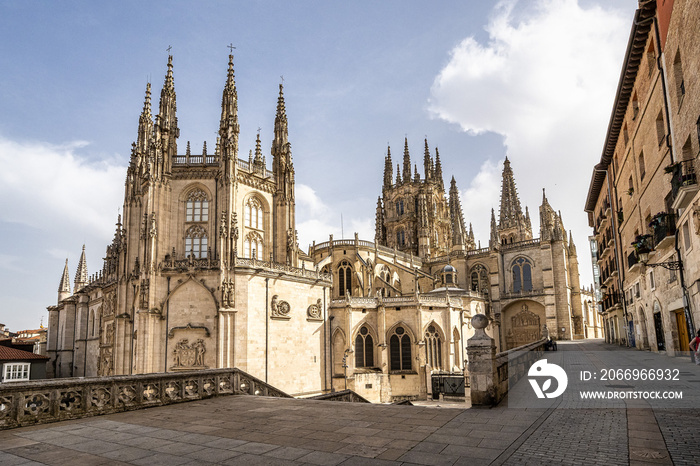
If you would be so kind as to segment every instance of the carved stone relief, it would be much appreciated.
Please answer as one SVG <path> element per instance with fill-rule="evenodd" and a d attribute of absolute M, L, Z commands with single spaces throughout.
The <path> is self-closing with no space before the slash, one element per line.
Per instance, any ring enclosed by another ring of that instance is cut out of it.
<path fill-rule="evenodd" d="M 101 376 L 109 376 L 113 375 L 113 349 L 110 347 L 104 347 L 100 349 L 100 356 L 98 362 L 98 374 Z"/>
<path fill-rule="evenodd" d="M 177 343 L 173 352 L 174 354 L 174 365 L 171 369 L 182 369 L 205 368 L 204 363 L 204 355 L 206 351 L 205 343 L 203 339 L 198 339 L 190 345 L 188 339 L 182 339 Z"/>
<path fill-rule="evenodd" d="M 527 304 L 522 304 L 521 311 L 510 318 L 510 327 L 507 331 L 506 340 L 508 348 L 513 348 L 541 339 L 541 328 L 540 317 L 529 310 Z"/>
<path fill-rule="evenodd" d="M 290 307 L 289 303 L 285 301 L 278 300 L 278 295 L 273 295 L 271 302 L 271 317 L 275 318 L 284 319 L 289 319 Z"/>
<path fill-rule="evenodd" d="M 222 284 L 222 307 L 226 308 L 235 307 L 234 284 L 232 279 L 227 279 Z"/>
<path fill-rule="evenodd" d="M 319 298 L 316 303 L 309 306 L 307 310 L 307 320 L 322 320 L 322 302 Z"/>

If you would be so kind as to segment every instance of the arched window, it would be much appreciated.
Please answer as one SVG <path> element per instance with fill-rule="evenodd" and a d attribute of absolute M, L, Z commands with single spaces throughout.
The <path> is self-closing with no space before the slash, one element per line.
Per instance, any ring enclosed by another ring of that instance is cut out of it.
<path fill-rule="evenodd" d="M 367 327 L 363 326 L 358 333 L 355 342 L 355 367 L 374 367 L 373 341 L 372 336 L 371 336 Z"/>
<path fill-rule="evenodd" d="M 188 195 L 186 203 L 186 222 L 208 222 L 208 199 L 206 193 L 200 189 L 194 189 Z"/>
<path fill-rule="evenodd" d="M 487 295 L 489 291 L 490 285 L 488 276 L 488 272 L 484 266 L 479 264 L 472 268 L 471 275 L 471 291 L 481 292 L 482 294 Z"/>
<path fill-rule="evenodd" d="M 196 259 L 203 258 L 207 258 L 207 251 L 208 247 L 206 230 L 201 226 L 197 225 L 192 225 L 187 231 L 185 237 L 185 248 L 187 257 L 191 256 Z"/>
<path fill-rule="evenodd" d="M 425 335 L 425 339 L 427 350 L 427 362 L 433 369 L 442 370 L 441 340 L 434 325 L 430 325 L 427 330 Z"/>
<path fill-rule="evenodd" d="M 391 370 L 411 370 L 412 366 L 411 359 L 411 342 L 410 338 L 401 325 L 395 328 L 393 333 L 390 338 L 390 364 Z"/>
<path fill-rule="evenodd" d="M 340 375 L 344 374 L 343 361 L 345 346 L 345 338 L 343 333 L 338 328 L 333 336 L 333 343 L 332 347 L 333 357 L 333 373 L 336 375 Z"/>
<path fill-rule="evenodd" d="M 352 267 L 347 260 L 343 260 L 340 264 L 338 268 L 338 278 L 339 296 L 345 296 L 346 292 L 349 296 L 351 294 L 352 286 Z"/>
<path fill-rule="evenodd" d="M 263 230 L 263 215 L 262 204 L 258 198 L 254 197 L 250 197 L 247 202 L 244 209 L 245 219 L 245 227 Z"/>
<path fill-rule="evenodd" d="M 246 237 L 244 241 L 244 257 L 249 258 L 253 258 L 259 260 L 263 260 L 263 239 L 261 235 L 257 232 L 250 232 Z"/>
<path fill-rule="evenodd" d="M 405 230 L 401 229 L 396 231 L 396 241 L 397 245 L 401 247 L 405 246 L 406 242 L 405 234 Z"/>
<path fill-rule="evenodd" d="M 396 212 L 398 216 L 403 215 L 404 213 L 404 203 L 403 199 L 398 199 L 396 202 Z"/>
<path fill-rule="evenodd" d="M 463 363 L 460 349 L 460 335 L 456 327 L 453 331 L 453 343 L 454 349 L 453 347 L 454 355 L 454 365 L 461 368 Z"/>
<path fill-rule="evenodd" d="M 513 292 L 528 291 L 532 291 L 533 287 L 532 282 L 532 265 L 527 259 L 520 257 L 514 261 L 512 268 L 513 280 Z"/>

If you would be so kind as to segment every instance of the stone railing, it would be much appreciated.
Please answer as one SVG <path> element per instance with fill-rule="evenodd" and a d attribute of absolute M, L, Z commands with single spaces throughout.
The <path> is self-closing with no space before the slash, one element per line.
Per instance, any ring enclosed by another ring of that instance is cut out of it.
<path fill-rule="evenodd" d="M 510 383 L 515 383 L 526 374 L 530 367 L 536 360 L 541 359 L 546 340 L 545 338 L 501 353 L 496 353 L 494 340 L 485 333 L 484 329 L 489 323 L 489 319 L 480 313 L 472 317 L 472 325 L 475 330 L 475 335 L 467 341 L 467 352 L 471 400 L 472 406 L 496 406 L 508 393 Z"/>
<path fill-rule="evenodd" d="M 321 253 L 323 250 L 335 248 L 354 248 L 354 247 L 370 249 L 375 249 L 385 255 L 395 257 L 406 262 L 411 262 L 416 266 L 420 267 L 422 263 L 422 259 L 409 253 L 399 251 L 395 249 L 376 244 L 370 241 L 355 239 L 339 239 L 311 245 L 309 249 L 309 255 L 312 256 L 317 253 Z"/>
<path fill-rule="evenodd" d="M 123 376 L 52 379 L 19 383 L 0 383 L 0 430 L 23 426 L 125 411 L 226 395 L 253 395 L 291 398 L 291 396 L 236 368 Z"/>
<path fill-rule="evenodd" d="M 353 402 L 370 403 L 370 402 L 350 389 L 319 395 L 313 397 L 305 398 L 312 400 L 336 401 L 345 402 Z"/>
<path fill-rule="evenodd" d="M 271 261 L 264 261 L 252 258 L 235 257 L 235 265 L 239 267 L 246 267 L 267 269 L 301 277 L 319 280 L 332 281 L 332 275 L 318 271 L 294 267 Z"/>
<path fill-rule="evenodd" d="M 194 258 L 192 257 L 184 259 L 174 259 L 170 256 L 160 264 L 160 268 L 165 271 L 173 270 L 178 271 L 185 271 L 191 269 L 220 269 L 220 262 L 218 259 L 204 258 Z"/>
<path fill-rule="evenodd" d="M 512 292 L 504 291 L 500 293 L 500 299 L 517 299 L 521 298 L 528 297 L 540 296 L 545 294 L 544 290 L 520 290 L 522 291 Z"/>
<path fill-rule="evenodd" d="M 358 305 L 373 307 L 379 306 L 381 304 L 388 306 L 416 305 L 421 304 L 442 304 L 446 305 L 449 298 L 449 305 L 460 307 L 464 304 L 461 296 L 465 296 L 483 299 L 483 295 L 477 292 L 469 291 L 465 292 L 463 291 L 460 296 L 452 296 L 448 297 L 444 296 L 418 295 L 417 300 L 415 296 L 385 297 L 354 297 L 350 296 L 331 300 L 331 306 L 360 306 Z"/>
<path fill-rule="evenodd" d="M 514 243 L 506 244 L 502 244 L 501 247 L 502 250 L 506 250 L 522 248 L 536 246 L 540 246 L 540 238 L 534 238 L 536 239 L 527 240 Z"/>

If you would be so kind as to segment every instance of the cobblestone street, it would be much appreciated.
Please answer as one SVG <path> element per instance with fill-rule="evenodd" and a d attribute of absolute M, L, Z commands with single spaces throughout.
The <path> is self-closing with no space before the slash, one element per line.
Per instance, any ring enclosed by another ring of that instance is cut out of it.
<path fill-rule="evenodd" d="M 441 407 L 379 405 L 241 396 L 229 396 L 103 416 L 16 429 L 0 432 L 0 465 L 64 464 L 77 465 L 110 464 L 117 465 L 244 464 L 248 466 L 259 464 L 376 464 L 469 465 L 494 464 L 694 464 L 691 455 L 697 451 L 697 421 L 700 411 L 697 407 L 670 408 L 643 401 L 620 401 L 598 408 L 582 407 L 566 395 L 550 401 L 546 407 L 526 408 L 508 407 L 507 401 L 492 409 L 460 409 Z M 679 368 L 681 379 L 673 388 L 688 394 L 693 404 L 700 384 L 700 367 L 691 364 L 687 358 L 675 358 L 608 345 L 597 341 L 559 343 L 560 352 L 576 352 L 570 355 L 580 368 Z M 627 384 L 609 383 L 613 386 L 631 386 Z"/>

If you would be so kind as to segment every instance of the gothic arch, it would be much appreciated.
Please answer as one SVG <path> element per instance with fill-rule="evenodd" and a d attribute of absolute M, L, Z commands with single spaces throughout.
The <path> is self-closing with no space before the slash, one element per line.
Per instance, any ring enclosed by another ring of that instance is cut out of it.
<path fill-rule="evenodd" d="M 343 365 L 342 361 L 347 344 L 345 334 L 342 329 L 338 327 L 333 331 L 332 338 L 332 351 L 333 365 L 332 369 L 333 375 L 343 375 Z"/>
<path fill-rule="evenodd" d="M 400 321 L 391 326 L 387 334 L 387 338 L 389 349 L 389 367 L 390 371 L 412 371 L 414 367 L 413 360 L 415 356 L 416 346 L 417 341 L 410 327 Z"/>
<path fill-rule="evenodd" d="M 516 293 L 526 291 L 533 291 L 533 270 L 535 266 L 535 262 L 532 259 L 525 255 L 520 254 L 511 261 L 509 269 L 511 285 L 512 291 Z"/>
<path fill-rule="evenodd" d="M 377 356 L 374 350 L 379 341 L 376 329 L 365 319 L 357 325 L 353 333 L 352 344 L 355 353 L 355 367 L 375 367 L 376 358 Z M 368 331 L 364 334 L 362 332 L 363 328 Z"/>
<path fill-rule="evenodd" d="M 188 278 L 174 287 L 163 302 L 161 307 L 161 311 L 162 315 L 165 315 L 164 311 L 168 308 L 167 304 L 178 290 L 190 282 L 191 282 L 207 291 L 207 297 L 211 297 L 216 309 L 219 309 L 219 304 L 214 293 L 210 289 L 206 287 L 204 283 L 195 279 L 191 274 Z"/>
<path fill-rule="evenodd" d="M 446 353 L 445 349 L 446 343 L 445 335 L 440 325 L 433 320 L 431 320 L 428 324 L 424 326 L 423 333 L 423 339 L 425 343 L 427 362 L 433 369 L 442 370 L 448 366 L 445 360 Z"/>
<path fill-rule="evenodd" d="M 192 182 L 187 185 L 182 189 L 178 198 L 179 201 L 184 203 L 190 196 L 194 191 L 199 190 L 203 192 L 207 199 L 207 200 L 211 201 L 213 198 L 212 194 L 208 187 L 204 184 L 200 182 Z"/>
<path fill-rule="evenodd" d="M 241 207 L 242 217 L 242 225 L 247 229 L 253 229 L 265 231 L 268 224 L 268 218 L 270 211 L 269 205 L 262 194 L 257 192 L 250 192 L 244 196 Z M 255 209 L 259 209 L 259 214 L 255 212 L 255 216 L 259 215 L 263 218 L 256 217 L 257 221 L 253 222 Z"/>

